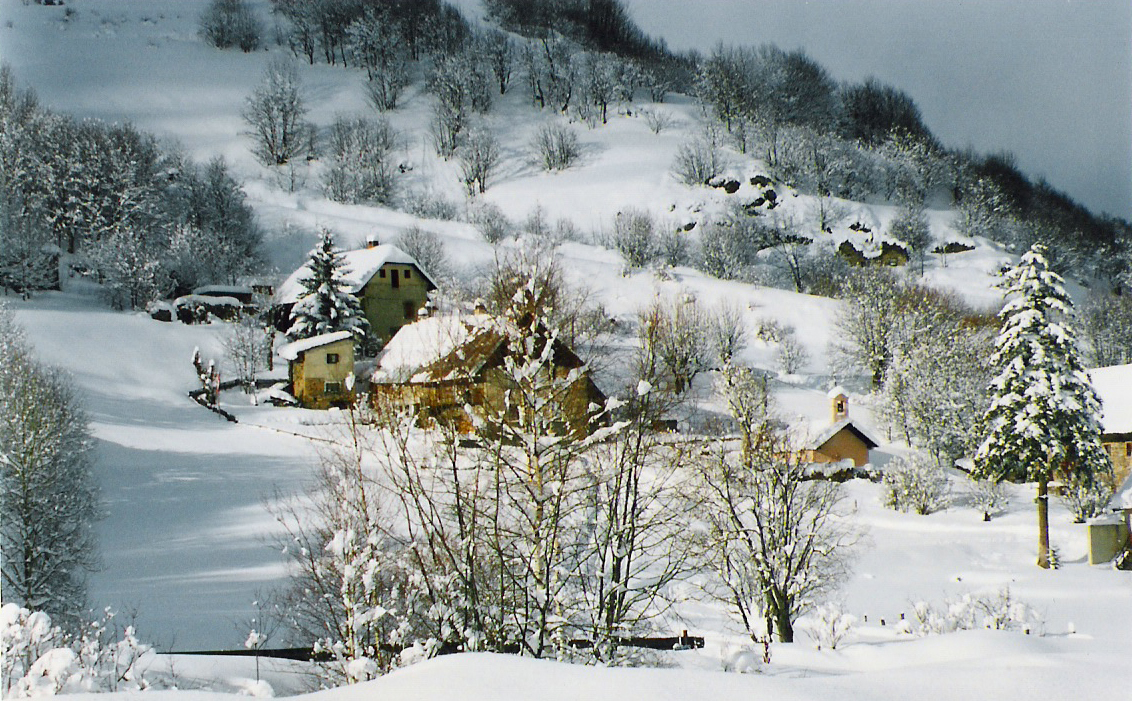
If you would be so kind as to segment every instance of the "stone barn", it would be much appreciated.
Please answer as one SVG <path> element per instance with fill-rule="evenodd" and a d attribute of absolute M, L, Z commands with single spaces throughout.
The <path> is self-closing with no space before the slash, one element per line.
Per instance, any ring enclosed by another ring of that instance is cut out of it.
<path fill-rule="evenodd" d="M 422 422 L 433 421 L 451 422 L 460 432 L 471 433 L 474 417 L 468 411 L 483 415 L 504 416 L 509 405 L 507 394 L 517 386 L 507 370 L 508 359 L 516 356 L 511 342 L 515 329 L 513 322 L 484 313 L 430 316 L 403 328 L 387 345 L 371 380 L 370 390 L 375 401 L 389 401 L 393 406 L 411 409 Z M 554 433 L 579 435 L 588 432 L 596 407 L 604 407 L 606 397 L 592 381 L 581 359 L 562 342 L 554 339 L 548 364 L 558 381 L 551 397 L 546 397 L 556 415 Z"/>

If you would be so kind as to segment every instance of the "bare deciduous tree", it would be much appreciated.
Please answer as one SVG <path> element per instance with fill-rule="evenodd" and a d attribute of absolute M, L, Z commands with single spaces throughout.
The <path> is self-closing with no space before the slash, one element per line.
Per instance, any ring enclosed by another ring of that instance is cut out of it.
<path fill-rule="evenodd" d="M 576 133 L 565 125 L 549 123 L 539 128 L 532 143 L 532 147 L 538 160 L 544 169 L 550 171 L 563 170 L 572 166 L 581 154 L 578 138 Z"/>
<path fill-rule="evenodd" d="M 492 133 L 486 128 L 472 129 L 458 154 L 461 172 L 467 190 L 469 194 L 486 192 L 489 181 L 500 159 L 500 151 L 498 141 Z"/>
<path fill-rule="evenodd" d="M 795 620 L 824 596 L 842 586 L 847 576 L 857 531 L 846 519 L 843 491 L 837 482 L 805 479 L 805 467 L 782 436 L 774 428 L 765 381 L 745 368 L 732 368 L 721 377 L 721 391 L 738 426 L 741 441 L 738 451 L 719 444 L 703 467 L 701 484 L 706 498 L 701 512 L 709 524 L 706 543 L 717 587 L 713 592 L 731 606 L 754 641 L 775 634 L 781 642 L 793 642 Z"/>
<path fill-rule="evenodd" d="M 253 153 L 266 165 L 282 165 L 299 155 L 306 143 L 310 128 L 304 120 L 307 111 L 302 93 L 300 78 L 293 63 L 284 59 L 276 59 L 268 64 L 261 82 L 247 101 L 242 116 L 250 128 L 254 144 Z"/>
<path fill-rule="evenodd" d="M 0 433 L 0 561 L 5 599 L 36 611 L 43 611 L 68 630 L 76 630 L 87 609 L 86 575 L 97 567 L 98 559 L 94 525 L 101 516 L 98 492 L 91 470 L 91 439 L 86 419 L 68 379 L 59 371 L 36 362 L 10 310 L 0 305 L 0 423 L 4 428 Z"/>

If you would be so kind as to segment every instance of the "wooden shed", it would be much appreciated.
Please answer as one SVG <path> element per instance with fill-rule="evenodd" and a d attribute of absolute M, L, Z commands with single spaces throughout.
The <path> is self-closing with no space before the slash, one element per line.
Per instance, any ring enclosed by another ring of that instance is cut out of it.
<path fill-rule="evenodd" d="M 279 355 L 289 363 L 289 376 L 293 395 L 304 408 L 325 409 L 334 406 L 348 406 L 353 400 L 353 380 L 355 360 L 353 334 L 348 331 L 338 331 L 296 341 L 283 346 L 279 350 Z"/>

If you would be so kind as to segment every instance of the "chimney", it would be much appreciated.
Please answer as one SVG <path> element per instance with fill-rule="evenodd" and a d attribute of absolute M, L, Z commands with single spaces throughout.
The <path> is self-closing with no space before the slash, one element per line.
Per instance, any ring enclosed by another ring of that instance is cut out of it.
<path fill-rule="evenodd" d="M 368 235 L 366 239 L 365 244 L 366 249 L 371 249 L 377 247 L 380 243 L 379 239 L 376 233 L 373 233 Z"/>
<path fill-rule="evenodd" d="M 839 386 L 831 390 L 828 395 L 831 399 L 832 423 L 837 423 L 847 418 L 849 414 L 849 399 L 844 390 Z"/>

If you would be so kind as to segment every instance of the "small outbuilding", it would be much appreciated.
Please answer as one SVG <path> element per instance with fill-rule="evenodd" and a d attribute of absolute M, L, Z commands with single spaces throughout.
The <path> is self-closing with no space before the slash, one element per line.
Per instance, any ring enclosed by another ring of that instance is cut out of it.
<path fill-rule="evenodd" d="M 1102 403 L 1102 431 L 1101 442 L 1109 457 L 1113 467 L 1113 478 L 1116 484 L 1124 483 L 1132 472 L 1132 364 L 1096 368 L 1089 371 L 1090 380 Z"/>
<path fill-rule="evenodd" d="M 1088 521 L 1089 549 L 1089 564 L 1103 564 L 1111 561 L 1123 552 L 1132 547 L 1132 476 L 1127 476 L 1107 504 L 1106 512 Z"/>
<path fill-rule="evenodd" d="M 817 435 L 808 440 L 800 452 L 800 460 L 804 463 L 835 463 L 850 459 L 855 467 L 861 467 L 869 463 L 869 451 L 880 443 L 865 429 L 849 417 L 849 398 L 842 388 L 836 387 L 828 394 L 831 404 L 831 424 Z"/>
<path fill-rule="evenodd" d="M 334 406 L 347 406 L 353 402 L 353 379 L 355 362 L 353 333 L 347 331 L 338 331 L 296 341 L 283 346 L 278 350 L 279 355 L 289 363 L 289 377 L 293 396 L 304 408 L 325 409 Z"/>

